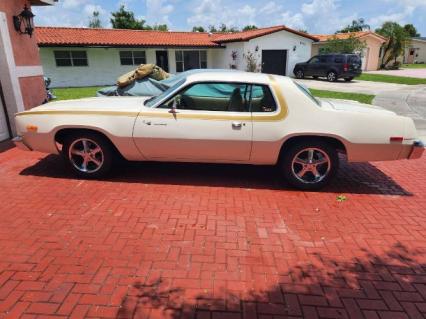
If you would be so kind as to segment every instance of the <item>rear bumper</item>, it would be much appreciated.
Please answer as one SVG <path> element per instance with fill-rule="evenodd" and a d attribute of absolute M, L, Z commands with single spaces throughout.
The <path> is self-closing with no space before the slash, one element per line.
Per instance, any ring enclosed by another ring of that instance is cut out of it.
<path fill-rule="evenodd" d="M 419 141 L 415 141 L 412 146 L 411 149 L 408 159 L 417 159 L 421 158 L 425 150 L 425 146 L 423 142 Z"/>
<path fill-rule="evenodd" d="M 15 145 L 18 148 L 25 151 L 32 151 L 32 149 L 28 146 L 26 145 L 21 136 L 18 136 L 14 138 L 13 137 L 12 141 Z"/>

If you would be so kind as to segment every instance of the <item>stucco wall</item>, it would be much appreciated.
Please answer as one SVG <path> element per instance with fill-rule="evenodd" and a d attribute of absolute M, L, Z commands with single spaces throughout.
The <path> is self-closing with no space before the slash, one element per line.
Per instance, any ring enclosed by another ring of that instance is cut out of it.
<path fill-rule="evenodd" d="M 426 41 L 420 41 L 412 40 L 408 47 L 405 51 L 405 57 L 404 62 L 408 62 L 409 61 L 408 57 L 409 57 L 409 49 L 414 47 L 415 51 L 413 59 L 413 63 L 417 62 L 418 63 L 426 63 Z"/>
<path fill-rule="evenodd" d="M 23 35 L 15 30 L 13 22 L 13 16 L 18 15 L 23 9 L 25 4 L 29 5 L 28 1 L 24 0 L 0 0 L 0 83 L 2 87 L 5 102 L 5 106 L 13 134 L 14 134 L 14 123 L 13 118 L 15 113 L 27 109 L 40 105 L 46 99 L 46 94 L 43 81 L 39 80 L 42 76 L 43 72 L 40 61 L 39 52 L 36 40 L 34 36 L 30 38 L 28 35 Z M 0 116 L 5 116 L 5 114 L 0 113 Z"/>
<path fill-rule="evenodd" d="M 244 42 L 226 43 L 226 49 L 216 55 L 214 59 L 213 67 L 229 69 L 231 64 L 235 64 L 239 70 L 246 70 L 246 62 L 244 55 L 250 52 L 256 56 L 260 68 L 262 59 L 262 50 L 287 50 L 287 64 L 286 75 L 293 76 L 292 72 L 296 63 L 303 62 L 309 59 L 311 55 L 311 49 L 313 41 L 286 31 L 278 32 Z M 237 51 L 237 57 L 236 61 L 232 61 L 232 51 Z M 258 51 L 256 51 L 256 47 L 258 47 Z M 292 50 L 296 47 L 295 51 Z"/>
<path fill-rule="evenodd" d="M 136 66 L 122 66 L 120 62 L 119 51 L 145 51 L 147 63 L 156 63 L 156 50 L 162 50 L 164 49 L 144 48 L 69 48 L 63 47 L 59 48 L 45 47 L 40 47 L 40 53 L 45 75 L 51 78 L 52 82 L 52 87 L 69 87 L 94 86 L 113 85 L 119 76 L 136 68 Z M 57 67 L 54 56 L 55 50 L 82 50 L 87 52 L 88 62 L 88 67 Z M 167 49 L 169 61 L 169 73 L 176 73 L 175 50 L 190 50 L 188 49 Z M 208 67 L 212 67 L 212 52 L 218 49 L 207 49 L 207 61 Z M 198 50 L 205 50 L 203 49 L 195 49 Z"/>

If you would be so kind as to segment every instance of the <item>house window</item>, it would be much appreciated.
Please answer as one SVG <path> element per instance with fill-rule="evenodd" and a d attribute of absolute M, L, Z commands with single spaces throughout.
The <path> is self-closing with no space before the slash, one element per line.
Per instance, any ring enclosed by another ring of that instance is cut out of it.
<path fill-rule="evenodd" d="M 145 51 L 120 51 L 120 57 L 121 65 L 135 65 L 146 64 L 146 55 Z"/>
<path fill-rule="evenodd" d="M 207 68 L 207 51 L 197 51 L 199 50 L 183 51 L 179 50 L 175 51 L 176 65 L 176 71 L 181 72 L 193 69 L 203 69 Z"/>
<path fill-rule="evenodd" d="M 54 53 L 56 64 L 57 67 L 80 66 L 88 66 L 88 62 L 87 55 L 86 51 L 54 51 Z"/>

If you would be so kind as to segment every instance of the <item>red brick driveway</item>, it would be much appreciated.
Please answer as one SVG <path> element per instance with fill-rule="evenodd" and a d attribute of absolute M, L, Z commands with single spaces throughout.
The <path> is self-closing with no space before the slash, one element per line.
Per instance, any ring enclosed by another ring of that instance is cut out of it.
<path fill-rule="evenodd" d="M 78 318 L 82 317 L 133 318 L 224 318 L 426 318 L 426 159 L 385 163 L 345 165 L 335 183 L 322 192 L 316 193 L 293 191 L 284 187 L 272 169 L 263 167 L 138 163 L 125 165 L 106 181 L 86 181 L 72 178 L 57 157 L 24 152 L 13 148 L 0 153 L 0 318 Z"/>

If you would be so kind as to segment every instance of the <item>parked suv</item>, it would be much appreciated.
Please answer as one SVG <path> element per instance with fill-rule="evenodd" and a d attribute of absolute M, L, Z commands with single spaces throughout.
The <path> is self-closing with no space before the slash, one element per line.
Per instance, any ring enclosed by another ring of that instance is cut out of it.
<path fill-rule="evenodd" d="M 312 76 L 313 78 L 326 77 L 328 81 L 333 82 L 337 81 L 340 78 L 344 78 L 345 81 L 350 81 L 355 77 L 362 73 L 361 66 L 362 64 L 360 56 L 355 54 L 325 54 L 315 56 L 306 62 L 296 64 L 293 72 L 296 78 L 302 79 L 306 76 Z"/>

